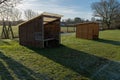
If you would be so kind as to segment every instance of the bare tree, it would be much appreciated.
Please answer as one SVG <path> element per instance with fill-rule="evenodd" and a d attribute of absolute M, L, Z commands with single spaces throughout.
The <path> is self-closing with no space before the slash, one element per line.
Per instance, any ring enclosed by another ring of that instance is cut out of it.
<path fill-rule="evenodd" d="M 0 20 L 3 20 L 5 16 L 5 13 L 0 13 Z"/>
<path fill-rule="evenodd" d="M 74 18 L 74 23 L 82 23 L 83 22 L 81 18 L 77 17 Z"/>
<path fill-rule="evenodd" d="M 0 13 L 3 12 L 7 11 L 8 9 L 16 6 L 16 5 L 22 1 L 23 0 L 0 0 Z"/>
<path fill-rule="evenodd" d="M 112 23 L 116 17 L 120 14 L 120 3 L 116 0 L 101 0 L 100 2 L 96 2 L 92 4 L 92 8 L 94 11 L 94 16 L 101 17 L 103 21 L 103 23 L 105 23 L 106 24 L 108 28 L 110 28 Z"/>
<path fill-rule="evenodd" d="M 93 22 L 97 21 L 96 20 L 95 17 L 92 17 L 91 20 Z"/>
<path fill-rule="evenodd" d="M 13 37 L 14 37 L 12 29 L 10 19 L 12 14 L 11 11 L 12 13 L 12 8 L 16 6 L 18 6 L 16 5 L 22 1 L 23 0 L 0 0 L 0 15 L 2 16 L 0 16 L 3 21 L 3 27 L 1 37 L 4 38 L 9 38 L 10 33 L 8 32 L 11 32 L 12 36 Z M 6 19 L 8 23 L 9 20 L 8 28 L 7 30 L 6 25 L 5 21 L 6 23 L 5 19 Z M 7 35 L 7 36 L 6 37 L 6 35 Z"/>
<path fill-rule="evenodd" d="M 22 13 L 19 9 L 13 8 L 15 9 L 12 9 L 11 15 L 12 13 L 11 17 L 12 22 L 13 21 L 17 21 L 21 19 Z"/>
<path fill-rule="evenodd" d="M 7 0 L 1 0 L 0 3 L 1 4 L 5 2 Z"/>
<path fill-rule="evenodd" d="M 39 14 L 30 9 L 28 9 L 24 11 L 25 16 L 27 20 L 29 20 L 37 16 Z"/>
<path fill-rule="evenodd" d="M 11 14 L 12 8 L 13 8 L 19 4 L 19 2 L 20 4 L 22 0 L 0 0 L 0 18 L 3 19 L 9 19 L 11 17 L 12 13 Z"/>

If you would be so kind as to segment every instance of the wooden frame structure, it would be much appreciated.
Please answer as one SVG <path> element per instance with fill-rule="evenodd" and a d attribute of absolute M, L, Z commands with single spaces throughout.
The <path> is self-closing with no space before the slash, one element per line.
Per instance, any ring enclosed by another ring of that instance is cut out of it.
<path fill-rule="evenodd" d="M 91 22 L 87 23 L 83 23 L 79 24 L 76 25 L 76 36 L 77 38 L 90 39 L 98 39 L 99 35 L 99 23 Z"/>
<path fill-rule="evenodd" d="M 1 37 L 3 39 L 11 39 L 9 38 L 13 39 L 14 38 L 14 34 L 12 28 L 11 22 L 9 20 L 8 24 L 8 28 L 5 21 L 3 19 L 3 25 Z"/>
<path fill-rule="evenodd" d="M 62 16 L 63 15 L 61 15 L 50 13 L 45 12 L 43 13 L 39 16 L 28 21 L 23 23 L 20 25 L 19 26 L 19 40 L 21 45 L 35 47 L 41 48 L 50 47 L 58 46 L 60 43 L 60 20 Z"/>

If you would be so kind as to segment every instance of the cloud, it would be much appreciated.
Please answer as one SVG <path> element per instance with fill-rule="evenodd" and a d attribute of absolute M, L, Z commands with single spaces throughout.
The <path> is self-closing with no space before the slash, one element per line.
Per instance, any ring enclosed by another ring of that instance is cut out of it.
<path fill-rule="evenodd" d="M 86 11 L 82 9 L 78 8 L 78 6 L 74 6 L 62 5 L 59 4 L 60 1 L 58 0 L 46 0 L 48 1 L 44 0 L 24 0 L 22 1 L 24 2 L 16 7 L 22 11 L 26 10 L 27 9 L 31 9 L 35 11 L 40 13 L 44 12 L 48 12 L 60 14 L 64 15 L 63 19 L 64 17 L 64 19 L 67 18 L 82 17 L 80 18 L 90 19 L 92 15 L 92 13 L 88 11 Z M 60 2 L 65 2 L 63 1 L 61 0 L 62 1 Z"/>

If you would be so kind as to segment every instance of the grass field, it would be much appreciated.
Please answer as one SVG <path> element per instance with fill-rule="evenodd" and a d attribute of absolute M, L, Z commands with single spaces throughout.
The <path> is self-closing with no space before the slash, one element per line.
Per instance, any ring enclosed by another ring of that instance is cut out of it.
<path fill-rule="evenodd" d="M 92 80 L 90 79 L 97 80 L 120 80 L 120 76 L 119 78 L 120 72 L 120 30 L 108 30 L 106 31 L 101 31 L 100 34 L 99 40 L 89 40 L 79 39 L 75 38 L 75 34 L 74 33 L 69 35 L 62 35 L 61 38 L 61 46 L 56 48 L 39 49 L 24 47 L 25 46 L 20 46 L 18 42 L 18 39 L 12 40 L 0 40 L 0 80 Z"/>

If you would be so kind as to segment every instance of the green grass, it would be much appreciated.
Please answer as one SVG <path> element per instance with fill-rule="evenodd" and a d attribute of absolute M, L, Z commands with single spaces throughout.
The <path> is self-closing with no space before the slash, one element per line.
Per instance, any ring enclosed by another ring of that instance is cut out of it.
<path fill-rule="evenodd" d="M 3 40 L 5 39 L 0 40 L 0 80 L 14 80 L 12 79 L 19 80 L 17 79 L 24 80 L 92 80 L 90 79 L 97 80 L 113 80 L 108 78 L 111 76 L 114 76 L 110 74 L 109 75 L 105 75 L 109 73 L 106 73 L 112 71 L 116 73 L 120 70 L 120 63 L 117 61 L 120 61 L 120 35 L 120 31 L 118 30 L 106 30 L 108 31 L 104 31 L 100 32 L 100 39 L 98 40 L 88 40 L 75 38 L 75 34 L 74 33 L 70 35 L 62 35 L 61 38 L 62 43 L 60 47 L 55 48 L 39 49 L 26 47 L 20 46 L 17 39 L 15 40 Z M 100 72 L 100 74 L 94 74 L 103 66 L 107 64 L 109 64 L 110 65 Z M 113 64 L 117 66 L 115 68 L 113 65 Z"/>

